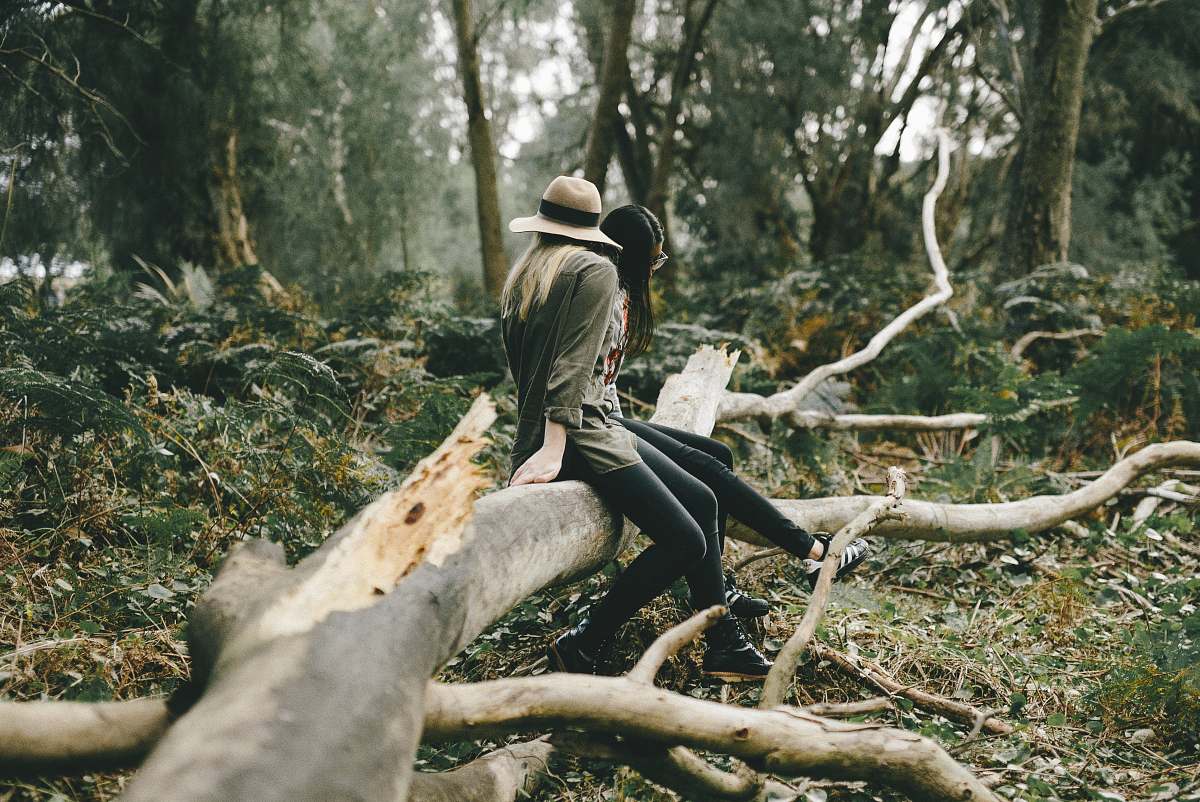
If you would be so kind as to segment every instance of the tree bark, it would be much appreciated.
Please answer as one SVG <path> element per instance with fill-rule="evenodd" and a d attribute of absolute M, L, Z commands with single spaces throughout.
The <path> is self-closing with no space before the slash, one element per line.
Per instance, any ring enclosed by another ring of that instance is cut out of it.
<path fill-rule="evenodd" d="M 1071 184 L 1084 88 L 1084 72 L 1092 39 L 1096 33 L 1098 0 L 1041 0 L 1039 31 L 1033 54 L 1031 79 L 1025 88 L 1026 114 L 1021 137 L 1020 163 L 1004 248 L 1005 264 L 1011 274 L 1024 275 L 1043 264 L 1067 260 L 1071 233 Z"/>
<path fill-rule="evenodd" d="M 479 68 L 478 41 L 470 0 L 452 0 L 458 57 L 458 67 L 468 115 L 468 136 L 475 177 L 477 217 L 480 237 L 484 287 L 490 298 L 498 298 L 508 270 L 503 246 L 493 134 L 485 106 Z"/>
<path fill-rule="evenodd" d="M 503 734 L 573 725 L 593 732 L 629 735 L 658 744 L 677 744 L 731 754 L 764 771 L 793 776 L 802 775 L 854 780 L 867 779 L 907 792 L 913 799 L 971 802 L 998 802 L 999 798 L 934 742 L 917 734 L 874 724 L 852 724 L 823 719 L 797 708 L 752 709 L 694 698 L 656 688 L 625 678 L 552 673 L 547 675 L 458 685 L 429 684 L 426 733 L 433 740 Z"/>
<path fill-rule="evenodd" d="M 616 135 L 613 120 L 619 119 L 618 104 L 623 91 L 628 68 L 627 53 L 636 6 L 636 0 L 611 0 L 611 12 L 599 81 L 599 92 L 587 138 L 584 162 L 584 177 L 595 184 L 603 195 Z"/>
<path fill-rule="evenodd" d="M 231 267 L 258 263 L 255 247 L 243 207 L 237 155 L 238 141 L 238 130 L 231 123 L 215 122 L 210 126 L 211 160 L 209 194 L 216 226 L 214 235 L 216 259 L 219 267 Z"/>

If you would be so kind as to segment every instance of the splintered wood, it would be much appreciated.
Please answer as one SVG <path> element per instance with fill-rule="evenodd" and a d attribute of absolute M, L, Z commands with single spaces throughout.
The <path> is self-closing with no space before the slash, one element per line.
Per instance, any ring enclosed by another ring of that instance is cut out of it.
<path fill-rule="evenodd" d="M 481 394 L 441 447 L 421 461 L 398 489 L 386 493 L 362 511 L 326 557 L 304 580 L 296 584 L 260 617 L 257 634 L 261 638 L 304 632 L 335 611 L 349 611 L 369 607 L 423 561 L 438 565 L 461 547 L 463 531 L 471 518 L 477 491 L 488 482 L 471 460 L 486 443 L 482 436 L 496 418 L 493 402 Z"/>

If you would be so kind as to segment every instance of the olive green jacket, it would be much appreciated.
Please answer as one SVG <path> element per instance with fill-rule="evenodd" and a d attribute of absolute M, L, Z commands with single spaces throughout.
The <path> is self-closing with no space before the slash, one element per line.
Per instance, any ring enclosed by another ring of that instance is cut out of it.
<path fill-rule="evenodd" d="M 510 455 L 511 473 L 543 445 L 546 418 L 563 424 L 568 438 L 598 474 L 641 462 L 635 448 L 636 436 L 604 411 L 601 351 L 620 276 L 613 262 L 588 250 L 568 256 L 544 303 L 531 307 L 527 320 L 519 320 L 516 314 L 500 317 L 505 354 L 517 389 L 518 423 Z"/>

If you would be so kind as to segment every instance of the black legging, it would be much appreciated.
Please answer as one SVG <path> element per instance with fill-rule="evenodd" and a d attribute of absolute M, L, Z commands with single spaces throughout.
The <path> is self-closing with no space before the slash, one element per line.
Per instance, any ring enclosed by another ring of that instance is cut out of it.
<path fill-rule="evenodd" d="M 670 457 L 673 461 L 713 490 L 718 502 L 718 549 L 723 553 L 727 519 L 729 515 L 801 559 L 808 558 L 814 542 L 810 534 L 785 516 L 774 504 L 733 472 L 733 453 L 725 444 L 713 438 L 652 422 L 621 418 L 620 422 L 641 439 L 645 439 Z"/>
<path fill-rule="evenodd" d="M 637 525 L 654 542 L 619 575 L 606 595 L 591 608 L 584 647 L 592 650 L 608 638 L 641 607 L 664 591 L 678 577 L 685 576 L 697 608 L 725 603 L 721 559 L 728 513 L 797 556 L 807 557 L 814 539 L 777 510 L 774 505 L 732 472 L 732 451 L 714 439 L 659 424 L 622 418 L 621 423 L 634 434 L 641 463 L 597 474 L 568 439 L 561 468 L 554 481 L 577 479 L 587 482 L 606 501 Z"/>

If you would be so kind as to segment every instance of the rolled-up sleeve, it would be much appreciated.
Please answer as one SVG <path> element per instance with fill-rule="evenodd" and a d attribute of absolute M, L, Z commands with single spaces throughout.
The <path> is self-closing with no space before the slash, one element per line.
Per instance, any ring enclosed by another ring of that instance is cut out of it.
<path fill-rule="evenodd" d="M 563 327 L 556 355 L 549 372 L 545 399 L 545 417 L 560 423 L 569 429 L 579 429 L 582 425 L 581 405 L 603 345 L 603 340 L 619 284 L 617 268 L 609 261 L 605 260 L 597 265 L 584 268 L 578 279 Z"/>

